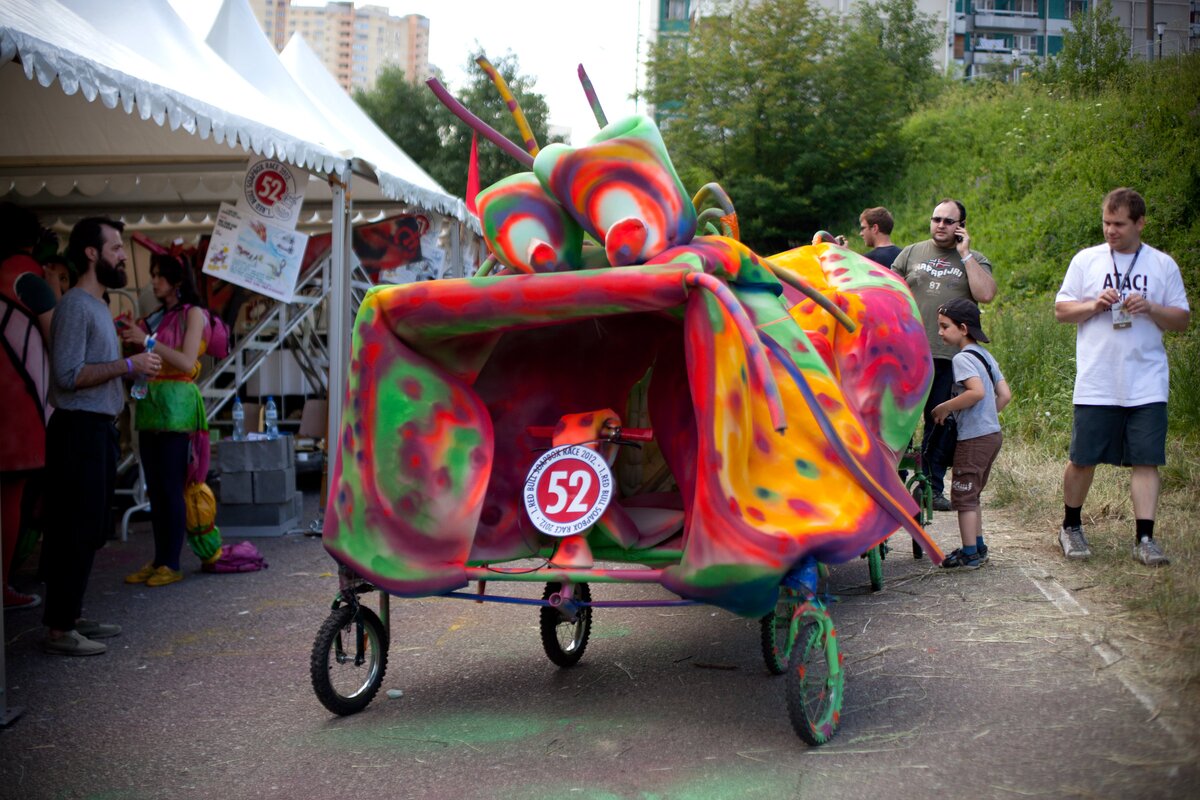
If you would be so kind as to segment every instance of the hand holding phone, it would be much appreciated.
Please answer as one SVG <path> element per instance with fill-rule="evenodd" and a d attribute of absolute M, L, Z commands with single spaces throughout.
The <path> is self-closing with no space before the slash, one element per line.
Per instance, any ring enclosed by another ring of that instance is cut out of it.
<path fill-rule="evenodd" d="M 962 243 L 964 239 L 964 235 L 961 229 L 955 231 L 954 236 L 956 243 Z"/>

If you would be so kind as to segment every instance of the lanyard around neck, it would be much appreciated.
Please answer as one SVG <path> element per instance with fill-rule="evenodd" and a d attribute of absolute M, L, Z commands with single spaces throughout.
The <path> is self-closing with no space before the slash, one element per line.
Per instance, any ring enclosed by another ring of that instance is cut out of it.
<path fill-rule="evenodd" d="M 1118 269 L 1115 257 L 1115 251 L 1110 247 L 1110 256 L 1112 260 L 1114 276 L 1116 280 L 1115 288 L 1118 293 L 1122 293 L 1122 276 Z M 1126 278 L 1132 274 L 1135 265 L 1142 249 L 1144 245 L 1140 243 L 1138 248 L 1135 252 L 1132 260 L 1125 273 Z"/>

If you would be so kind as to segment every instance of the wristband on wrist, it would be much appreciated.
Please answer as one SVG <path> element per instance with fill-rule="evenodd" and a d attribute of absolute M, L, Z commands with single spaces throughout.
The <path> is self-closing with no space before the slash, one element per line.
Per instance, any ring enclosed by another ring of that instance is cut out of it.
<path fill-rule="evenodd" d="M 126 358 L 125 361 L 127 368 L 127 374 L 132 374 L 134 371 L 132 360 L 131 358 Z"/>
<path fill-rule="evenodd" d="M 973 255 L 974 254 L 969 251 L 966 255 L 961 257 L 961 259 L 964 263 L 974 257 Z"/>

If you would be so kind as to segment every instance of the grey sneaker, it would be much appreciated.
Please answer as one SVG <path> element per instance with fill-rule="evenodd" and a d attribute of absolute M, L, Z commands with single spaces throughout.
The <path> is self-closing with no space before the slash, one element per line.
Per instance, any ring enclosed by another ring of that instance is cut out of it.
<path fill-rule="evenodd" d="M 1082 526 L 1061 527 L 1059 535 L 1059 542 L 1065 556 L 1069 559 L 1083 559 L 1090 558 L 1092 554 L 1083 532 Z"/>
<path fill-rule="evenodd" d="M 952 510 L 950 500 L 946 498 L 944 494 L 935 494 L 932 501 L 932 506 L 934 510 L 943 512 Z"/>
<path fill-rule="evenodd" d="M 115 637 L 122 632 L 121 626 L 114 624 L 107 624 L 96 621 L 81 618 L 76 623 L 75 630 L 82 635 L 90 639 L 99 639 Z"/>
<path fill-rule="evenodd" d="M 1148 566 L 1162 566 L 1169 565 L 1170 561 L 1161 548 L 1153 538 L 1141 539 L 1133 548 L 1133 556 L 1136 561 Z"/>
<path fill-rule="evenodd" d="M 97 655 L 106 652 L 107 648 L 105 644 L 88 639 L 76 630 L 64 632 L 61 637 L 54 639 L 47 637 L 43 642 L 43 648 L 47 653 L 71 656 L 84 656 Z"/>

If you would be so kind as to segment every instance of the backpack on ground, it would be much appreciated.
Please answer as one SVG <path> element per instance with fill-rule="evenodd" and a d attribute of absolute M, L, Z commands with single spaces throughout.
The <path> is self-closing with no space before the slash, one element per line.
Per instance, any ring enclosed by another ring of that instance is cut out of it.
<path fill-rule="evenodd" d="M 221 546 L 220 554 L 214 561 L 203 564 L 202 568 L 204 572 L 219 573 L 237 573 L 263 570 L 268 567 L 264 557 L 254 544 L 248 541 L 243 541 L 237 544 L 231 545 L 226 544 Z"/>

